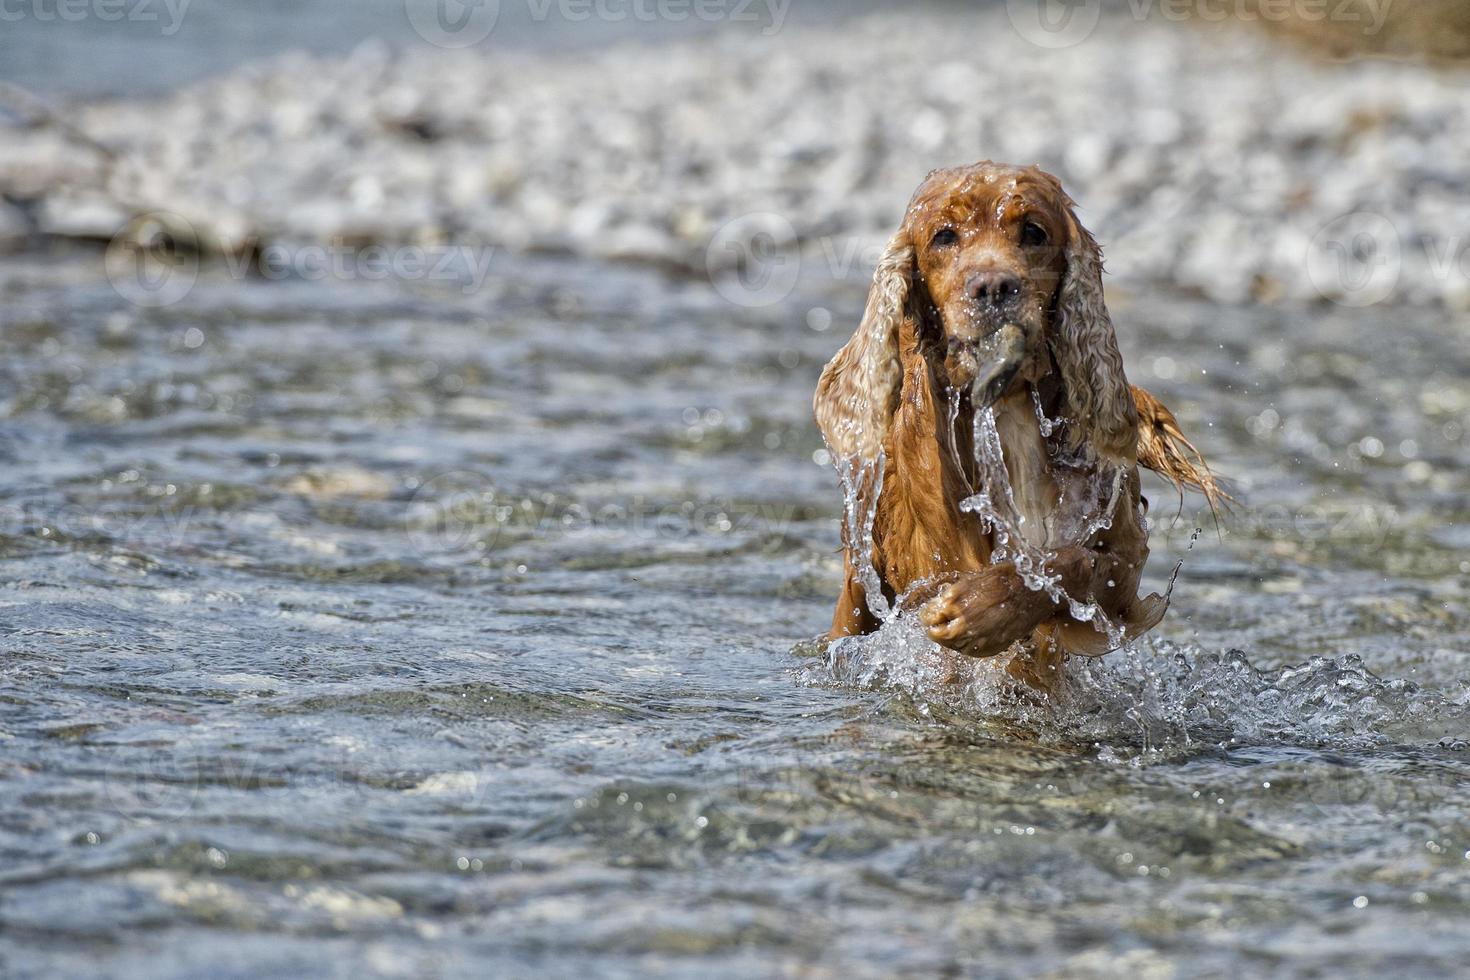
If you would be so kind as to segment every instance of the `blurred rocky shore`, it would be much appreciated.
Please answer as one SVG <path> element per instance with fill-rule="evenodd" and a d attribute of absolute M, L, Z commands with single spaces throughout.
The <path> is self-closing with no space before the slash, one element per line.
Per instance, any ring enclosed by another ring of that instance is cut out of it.
<path fill-rule="evenodd" d="M 838 276 L 867 276 L 866 257 L 894 228 L 909 194 L 929 168 L 982 158 L 1039 164 L 1061 176 L 1105 247 L 1113 283 L 1135 288 L 1167 285 L 1227 302 L 1362 300 L 1367 276 L 1395 302 L 1470 308 L 1470 73 L 1393 61 L 1331 63 L 1236 24 L 1213 30 L 1152 18 L 1104 17 L 1085 41 L 1063 49 L 1037 44 L 998 6 L 965 13 L 879 14 L 821 27 L 788 26 L 774 36 L 708 36 L 648 47 L 631 44 L 573 56 L 502 55 L 491 49 L 395 52 L 373 43 L 340 60 L 290 56 L 237 71 L 162 99 L 15 109 L 0 117 L 0 239 L 13 245 L 56 237 L 107 241 L 138 226 L 137 215 L 167 211 L 207 250 L 242 254 L 270 243 L 468 243 L 652 263 L 701 275 L 724 273 L 742 258 L 741 229 L 754 226 Z"/>

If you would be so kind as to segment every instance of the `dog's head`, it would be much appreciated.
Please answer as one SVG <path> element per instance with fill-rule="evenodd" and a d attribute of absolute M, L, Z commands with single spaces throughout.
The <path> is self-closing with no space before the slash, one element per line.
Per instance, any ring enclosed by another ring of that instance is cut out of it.
<path fill-rule="evenodd" d="M 1050 372 L 1060 375 L 1071 439 L 1114 461 L 1132 460 L 1136 449 L 1137 415 L 1103 297 L 1100 249 L 1076 218 L 1073 205 L 1056 178 L 1036 168 L 1018 168 L 985 163 L 933 172 L 920 186 L 876 270 L 865 317 L 856 335 L 825 370 L 815 403 L 818 421 L 834 450 L 843 457 L 874 457 L 886 433 L 901 381 L 898 353 L 900 327 L 907 318 L 937 383 L 981 408 L 995 402 L 1023 380 L 1038 381 Z"/>

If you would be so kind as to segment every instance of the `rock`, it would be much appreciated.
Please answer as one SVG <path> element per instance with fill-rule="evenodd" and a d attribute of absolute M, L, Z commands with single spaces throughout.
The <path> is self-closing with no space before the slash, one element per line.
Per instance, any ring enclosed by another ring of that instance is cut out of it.
<path fill-rule="evenodd" d="M 127 217 L 148 209 L 177 211 L 197 227 L 201 240 L 231 251 L 245 239 L 399 244 L 428 238 L 631 260 L 702 270 L 711 239 L 732 222 L 760 213 L 776 213 L 813 255 L 849 256 L 853 243 L 887 239 L 912 189 L 930 168 L 983 158 L 1040 164 L 1061 177 L 1105 248 L 1115 282 L 1199 290 L 1225 302 L 1360 300 L 1353 252 L 1334 236 L 1346 215 L 1379 215 L 1384 249 L 1394 268 L 1383 301 L 1461 307 L 1470 291 L 1462 229 L 1470 218 L 1470 182 L 1447 162 L 1470 157 L 1470 109 L 1460 77 L 1405 63 L 1321 64 L 1238 24 L 1204 32 L 1154 19 L 1105 16 L 1092 37 L 1070 49 L 1052 50 L 1028 43 L 998 4 L 975 10 L 879 13 L 834 24 L 789 25 L 778 37 L 711 36 L 662 45 L 654 71 L 646 47 L 615 47 L 598 54 L 487 57 L 474 51 L 393 53 L 372 44 L 338 60 L 295 54 L 206 82 L 157 102 L 83 104 L 67 121 L 118 154 L 115 166 L 44 126 L 0 132 L 0 194 L 38 202 L 44 231 L 62 236 L 107 237 Z M 828 259 L 834 275 L 866 279 L 870 262 Z"/>
<path fill-rule="evenodd" d="M 108 241 L 125 228 L 132 216 L 131 212 L 103 193 L 78 190 L 48 195 L 43 200 L 37 214 L 38 230 L 44 234 L 54 236 Z"/>
<path fill-rule="evenodd" d="M 30 232 L 29 223 L 20 211 L 0 200 L 0 250 L 11 250 L 19 247 L 28 239 Z"/>

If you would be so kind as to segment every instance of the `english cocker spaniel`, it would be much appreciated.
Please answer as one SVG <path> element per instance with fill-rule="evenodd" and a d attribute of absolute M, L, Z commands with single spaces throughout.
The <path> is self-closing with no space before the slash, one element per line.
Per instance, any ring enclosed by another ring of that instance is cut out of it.
<path fill-rule="evenodd" d="M 822 371 L 815 398 L 815 414 L 848 495 L 843 524 L 845 580 L 831 627 L 832 638 L 874 631 L 893 608 L 915 610 L 930 639 L 972 658 L 1009 654 L 1008 672 L 1034 686 L 1049 690 L 1069 655 L 1100 656 L 1153 628 L 1165 613 L 1167 597 L 1137 594 L 1148 550 L 1138 465 L 1205 494 L 1212 509 L 1226 496 L 1170 411 L 1144 390 L 1129 385 L 1104 297 L 1100 250 L 1056 178 L 1038 169 L 985 163 L 933 172 L 920 186 L 877 266 L 861 326 Z"/>

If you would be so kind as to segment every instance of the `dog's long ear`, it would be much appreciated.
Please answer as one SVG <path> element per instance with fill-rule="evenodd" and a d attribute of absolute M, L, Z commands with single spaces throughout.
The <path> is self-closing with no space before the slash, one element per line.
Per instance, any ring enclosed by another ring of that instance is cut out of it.
<path fill-rule="evenodd" d="M 877 459 L 893 416 L 901 388 L 902 372 L 899 350 L 900 327 L 907 311 L 913 276 L 913 251 L 906 230 L 901 229 L 889 243 L 875 270 L 863 320 L 854 334 L 823 369 L 814 400 L 815 419 L 836 462 L 865 462 Z"/>
<path fill-rule="evenodd" d="M 1069 229 L 1064 277 L 1059 289 L 1056 320 L 1050 335 L 1052 350 L 1063 377 L 1071 414 L 1077 421 L 1077 439 L 1090 443 L 1099 455 L 1118 463 L 1133 463 L 1136 457 L 1138 417 L 1115 334 L 1104 299 L 1101 250 L 1093 237 L 1081 224 L 1069 208 L 1066 212 Z"/>

